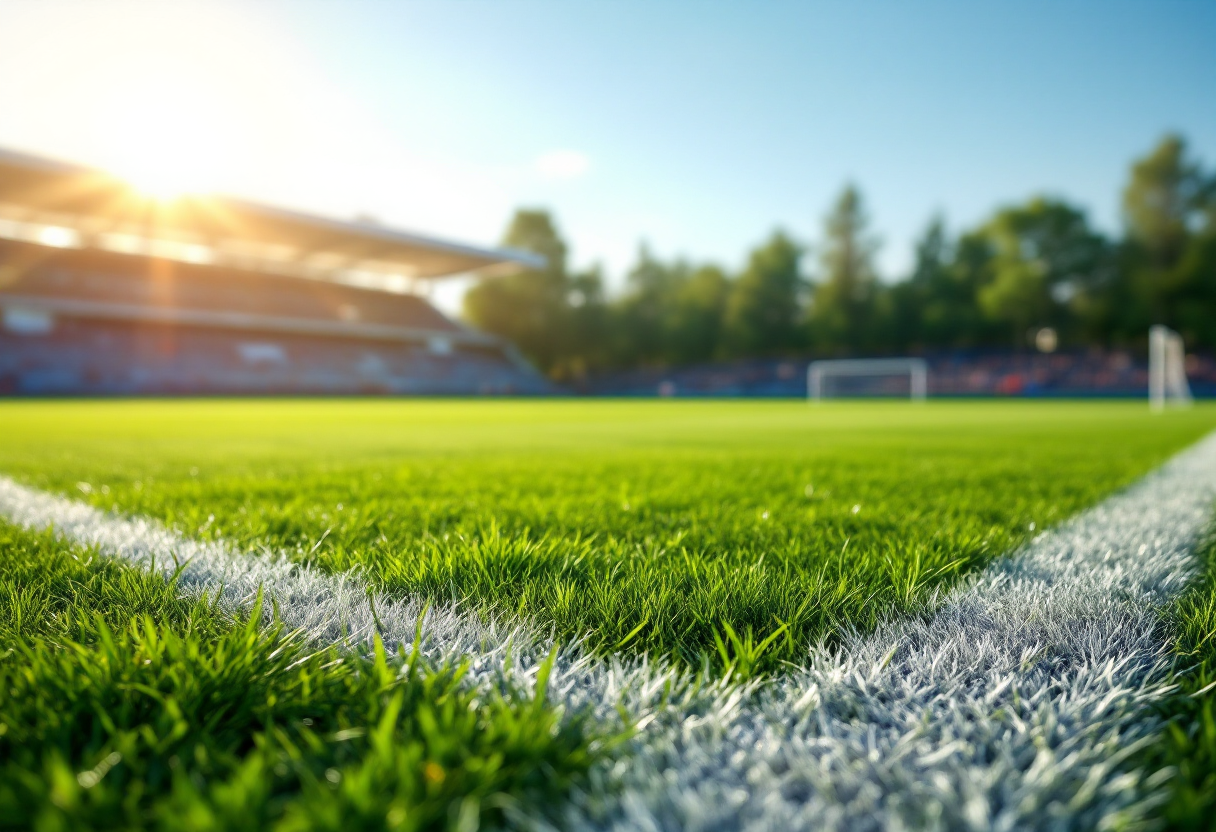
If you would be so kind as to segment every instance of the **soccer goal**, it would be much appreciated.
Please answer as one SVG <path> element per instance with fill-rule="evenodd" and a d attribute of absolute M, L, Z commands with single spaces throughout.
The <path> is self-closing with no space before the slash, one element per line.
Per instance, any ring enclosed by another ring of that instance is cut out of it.
<path fill-rule="evenodd" d="M 1184 406 L 1191 404 L 1192 397 L 1185 371 L 1185 353 L 1182 337 L 1176 332 L 1164 326 L 1156 325 L 1149 329 L 1149 404 L 1153 411 L 1163 411 L 1167 405 Z"/>
<path fill-rule="evenodd" d="M 808 399 L 816 403 L 824 398 L 826 382 L 834 379 L 854 377 L 908 376 L 910 396 L 913 401 L 922 401 L 927 397 L 928 379 L 928 365 L 922 358 L 885 358 L 881 359 L 851 359 L 814 361 L 808 366 L 807 377 Z"/>

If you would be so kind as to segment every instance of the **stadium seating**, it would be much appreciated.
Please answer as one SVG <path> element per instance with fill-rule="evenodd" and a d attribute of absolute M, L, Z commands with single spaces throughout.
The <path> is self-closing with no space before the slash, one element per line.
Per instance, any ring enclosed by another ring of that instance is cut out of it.
<path fill-rule="evenodd" d="M 422 298 L 325 282 L 88 250 L 62 250 L 0 240 L 0 305 L 5 307 L 0 332 L 0 395 L 231 394 L 542 394 L 552 391 L 545 379 L 515 355 L 509 346 L 468 330 L 444 316 Z M 194 322 L 173 322 L 159 313 L 194 313 Z M 323 328 L 323 334 L 309 334 L 307 325 Z M 44 307 L 49 313 L 29 312 Z"/>
<path fill-rule="evenodd" d="M 444 355 L 433 354 L 423 345 L 367 342 L 356 339 L 318 338 L 231 332 L 199 328 L 137 327 L 110 322 L 61 321 L 54 332 L 44 336 L 0 333 L 0 394 L 42 395 L 166 393 L 171 394 L 277 394 L 536 394 L 550 392 L 547 383 L 534 371 L 516 364 L 498 351 L 463 349 Z"/>
<path fill-rule="evenodd" d="M 157 306 L 310 319 L 414 327 L 430 330 L 455 330 L 459 327 L 418 296 L 363 289 L 327 281 L 303 279 L 228 268 L 219 268 L 91 250 L 57 250 L 31 244 L 0 240 L 0 261 L 35 264 L 0 286 L 0 291 L 16 295 Z"/>

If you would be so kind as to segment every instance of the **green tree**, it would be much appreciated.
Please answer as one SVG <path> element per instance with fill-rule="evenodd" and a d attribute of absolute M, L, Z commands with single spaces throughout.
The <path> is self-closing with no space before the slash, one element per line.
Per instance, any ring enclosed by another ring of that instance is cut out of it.
<path fill-rule="evenodd" d="M 664 263 L 653 256 L 647 246 L 641 246 L 638 261 L 627 276 L 626 291 L 615 306 L 613 319 L 615 334 L 615 354 L 618 362 L 626 366 L 638 363 L 671 365 L 690 363 L 712 359 L 718 350 L 726 303 L 730 288 L 730 280 L 722 270 L 713 266 L 694 268 L 685 262 Z"/>
<path fill-rule="evenodd" d="M 544 268 L 524 270 L 511 275 L 482 280 L 467 292 L 464 299 L 464 316 L 478 328 L 509 340 L 544 371 L 557 378 L 579 375 L 595 362 L 603 326 L 602 285 L 597 271 L 572 276 L 567 269 L 567 247 L 547 211 L 520 209 L 514 216 L 502 240 L 504 245 L 542 255 L 546 260 Z"/>
<path fill-rule="evenodd" d="M 1185 140 L 1176 135 L 1166 135 L 1149 154 L 1133 163 L 1129 181 L 1123 192 L 1123 214 L 1130 240 L 1141 246 L 1154 267 L 1167 272 L 1182 258 L 1190 233 L 1195 213 L 1203 210 L 1208 187 L 1199 165 L 1188 157 Z"/>
<path fill-rule="evenodd" d="M 800 325 L 803 309 L 802 296 L 806 282 L 800 272 L 801 248 L 783 232 L 777 230 L 764 245 L 752 251 L 746 268 L 734 283 L 726 303 L 723 330 L 723 354 L 735 357 L 755 357 L 788 354 L 803 344 Z"/>
<path fill-rule="evenodd" d="M 1078 312 L 1083 300 L 1101 292 L 1108 280 L 1110 259 L 1108 243 L 1090 227 L 1083 211 L 1062 201 L 1039 197 L 1023 205 L 1000 210 L 979 232 L 991 248 L 990 279 L 979 291 L 977 297 L 981 310 L 990 320 L 1002 322 L 1011 327 L 1014 347 L 1024 347 L 1029 329 L 1050 325 L 1071 338 L 1078 330 Z"/>
<path fill-rule="evenodd" d="M 982 310 L 990 319 L 1012 323 L 1013 344 L 1016 348 L 1024 346 L 1024 335 L 1032 324 L 1045 324 L 1051 303 L 1044 264 L 1037 258 L 1021 256 L 1010 249 L 1015 240 L 1002 240 L 993 261 L 993 280 L 980 291 L 978 299 Z"/>
<path fill-rule="evenodd" d="M 611 324 L 610 311 L 605 297 L 603 277 L 598 266 L 583 272 L 575 272 L 569 276 L 567 286 L 563 351 L 549 371 L 557 379 L 567 381 L 581 381 L 589 372 L 606 366 L 609 361 L 608 344 Z"/>
<path fill-rule="evenodd" d="M 825 219 L 818 280 L 814 292 L 810 318 L 812 341 L 823 348 L 855 351 L 871 345 L 875 340 L 877 278 L 873 260 L 879 242 L 868 231 L 869 221 L 860 192 L 854 185 L 847 185 Z"/>
<path fill-rule="evenodd" d="M 1210 322 L 1215 311 L 1211 295 L 1212 271 L 1216 266 L 1210 255 L 1216 183 L 1189 154 L 1185 140 L 1176 135 L 1166 135 L 1148 155 L 1134 162 L 1123 195 L 1123 215 L 1127 233 L 1121 257 L 1121 281 L 1114 293 L 1118 298 L 1114 328 L 1122 337 L 1139 339 L 1151 323 L 1164 323 L 1180 330 L 1190 343 L 1216 343 Z"/>
<path fill-rule="evenodd" d="M 690 363 L 710 360 L 720 352 L 724 319 L 731 288 L 730 278 L 718 266 L 708 265 L 696 269 L 685 277 L 678 288 L 668 322 L 669 342 L 668 359 L 676 363 Z"/>
<path fill-rule="evenodd" d="M 606 300 L 600 272 L 570 273 L 566 248 L 550 216 L 542 211 L 518 211 L 503 243 L 545 255 L 546 267 L 480 283 L 466 295 L 465 314 L 476 326 L 509 339 L 555 379 L 575 379 L 598 367 L 683 364 L 721 358 L 790 355 L 810 345 L 827 352 L 903 351 L 1013 345 L 1025 349 L 1030 331 L 1042 326 L 1054 326 L 1067 344 L 1142 343 L 1149 324 L 1163 322 L 1181 331 L 1191 346 L 1216 347 L 1216 176 L 1191 156 L 1182 137 L 1166 136 L 1151 152 L 1133 163 L 1123 196 L 1124 240 L 1114 243 L 1093 229 L 1082 210 L 1059 199 L 1037 198 L 999 211 L 979 226 L 952 239 L 941 219 L 933 220 L 917 243 L 915 266 L 905 281 L 886 287 L 878 280 L 873 260 L 878 247 L 859 190 L 846 186 L 826 216 L 815 285 L 810 287 L 800 272 L 801 248 L 780 231 L 751 252 L 746 268 L 734 279 L 718 267 L 660 260 L 644 245 L 618 299 Z"/>
<path fill-rule="evenodd" d="M 943 292 L 938 298 L 937 310 L 944 314 L 934 320 L 932 305 L 927 311 L 926 320 L 927 341 L 935 347 L 962 348 L 973 348 L 981 346 L 1007 346 L 1009 341 L 1009 327 L 1003 322 L 986 316 L 979 301 L 979 294 L 992 278 L 993 245 L 984 227 L 961 234 L 956 242 L 948 271 L 950 283 L 942 286 Z"/>
<path fill-rule="evenodd" d="M 907 279 L 893 285 L 888 292 L 890 308 L 888 315 L 886 346 L 898 352 L 921 348 L 953 339 L 957 328 L 954 321 L 959 298 L 949 268 L 952 251 L 950 238 L 943 219 L 935 216 L 915 245 L 915 264 Z M 968 297 L 964 306 L 970 306 Z"/>
<path fill-rule="evenodd" d="M 669 350 L 668 319 L 677 293 L 688 269 L 681 264 L 669 265 L 654 257 L 648 246 L 644 244 L 639 247 L 638 260 L 627 275 L 625 292 L 615 306 L 614 323 L 614 353 L 620 363 L 627 365 L 639 363 L 660 363 L 664 361 Z"/>
<path fill-rule="evenodd" d="M 1206 192 L 1203 197 L 1205 205 L 1195 224 L 1195 228 L 1177 268 L 1182 289 L 1178 294 L 1171 320 L 1179 331 L 1194 345 L 1211 349 L 1216 348 L 1216 174 L 1209 177 Z"/>

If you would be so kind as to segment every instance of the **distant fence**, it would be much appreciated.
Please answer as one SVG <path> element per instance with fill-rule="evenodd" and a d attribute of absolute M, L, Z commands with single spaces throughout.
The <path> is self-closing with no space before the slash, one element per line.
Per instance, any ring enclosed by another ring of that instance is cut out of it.
<path fill-rule="evenodd" d="M 928 395 L 932 397 L 1138 397 L 1148 395 L 1148 358 L 1124 351 L 1089 350 L 1084 352 L 1038 353 L 947 353 L 922 356 L 928 364 Z M 811 357 L 799 360 L 789 359 L 754 360 L 665 369 L 653 368 L 604 374 L 587 379 L 576 389 L 587 395 L 630 396 L 753 397 L 806 397 L 807 389 L 806 371 Z M 1187 355 L 1186 372 L 1195 397 L 1216 398 L 1216 359 L 1212 355 Z M 850 386 L 837 392 L 842 395 L 907 396 L 909 379 L 905 377 L 864 382 L 850 381 Z"/>

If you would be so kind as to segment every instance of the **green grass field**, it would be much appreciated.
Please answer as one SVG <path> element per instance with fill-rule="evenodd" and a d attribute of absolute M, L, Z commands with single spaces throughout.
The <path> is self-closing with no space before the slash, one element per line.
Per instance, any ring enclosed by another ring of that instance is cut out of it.
<path fill-rule="evenodd" d="M 0 473 L 123 514 L 154 516 L 190 535 L 282 550 L 329 571 L 357 567 L 377 587 L 509 616 L 520 614 L 599 651 L 647 652 L 719 674 L 773 673 L 804 658 L 809 642 L 923 606 L 932 593 L 1139 476 L 1216 426 L 1216 407 L 1150 417 L 1141 403 L 1010 403 L 850 404 L 662 402 L 105 401 L 5 403 L 0 409 Z M 177 592 L 172 583 L 55 539 L 0 523 L 0 825 L 45 829 L 455 829 L 495 828 L 522 807 L 558 822 L 562 803 L 626 739 L 546 701 L 543 680 L 528 690 L 469 688 L 460 668 L 313 646 Z M 1180 767 L 1169 816 L 1176 824 L 1201 823 L 1212 802 L 1212 705 L 1182 695 L 1174 705 L 1178 730 L 1144 753 L 1152 765 Z M 1204 663 L 1183 685 L 1192 694 L 1211 677 L 1211 582 L 1197 587 L 1176 608 L 1179 654 Z"/>
<path fill-rule="evenodd" d="M 206 601 L 182 599 L 165 579 L 108 561 L 58 541 L 49 533 L 36 534 L 0 526 L 0 827 L 47 830 L 160 829 L 465 829 L 499 821 L 513 805 L 548 806 L 588 769 L 597 752 L 578 715 L 564 719 L 544 702 L 543 687 L 528 691 L 473 691 L 461 684 L 461 667 L 419 667 L 417 654 L 400 666 L 382 653 L 362 658 L 302 643 L 295 636 L 234 619 Z"/>
<path fill-rule="evenodd" d="M 1172 769 L 1177 773 L 1171 782 L 1171 798 L 1164 808 L 1163 818 L 1169 829 L 1202 830 L 1211 828 L 1212 813 L 1216 808 L 1216 694 L 1212 693 L 1216 685 L 1216 529 L 1212 529 L 1201 550 L 1203 572 L 1198 582 L 1166 611 L 1166 618 L 1171 627 L 1179 690 L 1162 708 L 1170 723 L 1161 741 L 1150 747 L 1140 763 L 1151 769 Z"/>
<path fill-rule="evenodd" d="M 166 401 L 162 402 L 20 402 L 0 407 L 0 472 L 120 512 L 155 516 L 187 533 L 282 549 L 331 571 L 360 566 L 371 581 L 392 592 L 417 593 L 527 617 L 600 650 L 644 651 L 693 663 L 734 663 L 738 672 L 769 670 L 803 655 L 808 643 L 848 627 L 870 628 L 881 615 L 913 609 L 932 592 L 1147 471 L 1216 425 L 1216 409 L 1203 406 L 1154 418 L 1141 403 L 955 402 L 808 405 L 800 402 L 615 402 Z M 778 633 L 761 655 L 755 645 Z"/>

